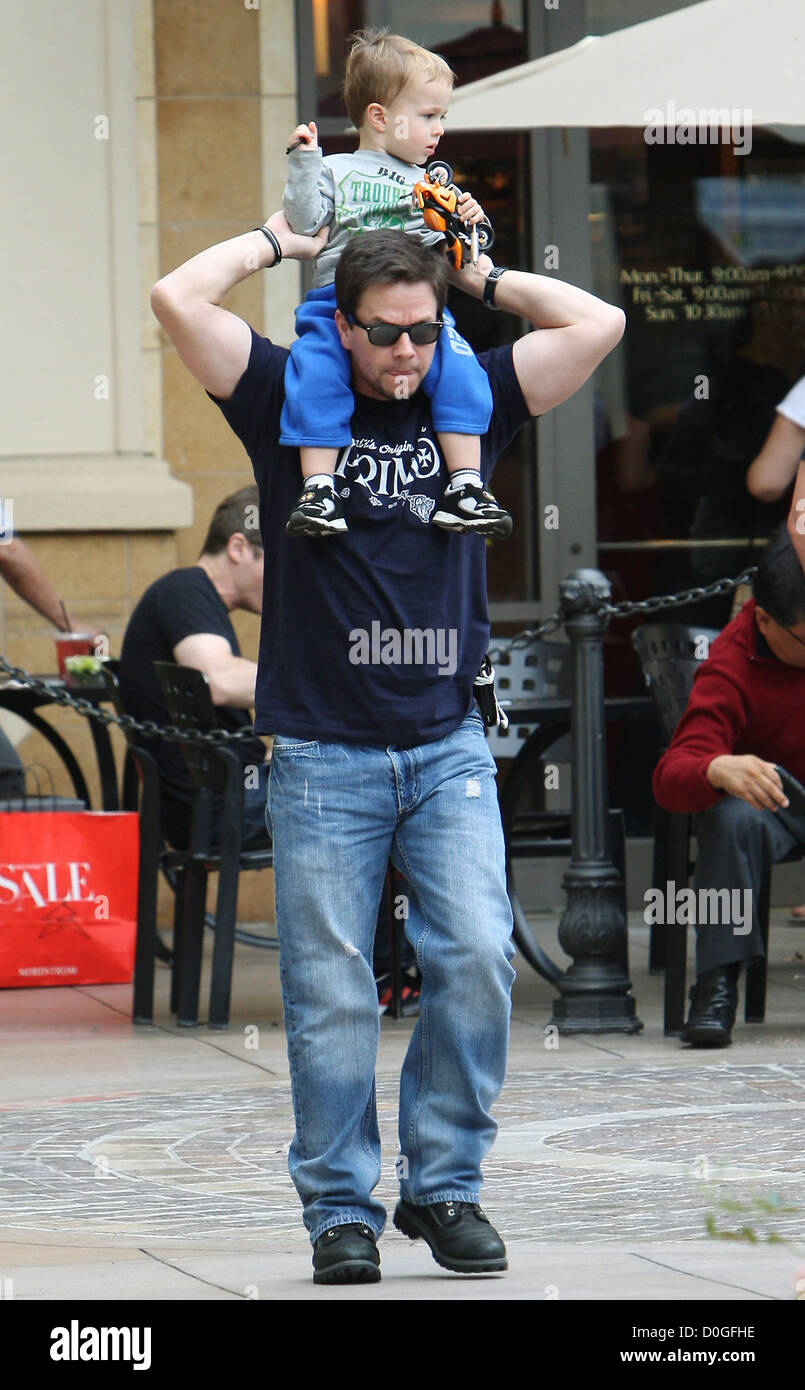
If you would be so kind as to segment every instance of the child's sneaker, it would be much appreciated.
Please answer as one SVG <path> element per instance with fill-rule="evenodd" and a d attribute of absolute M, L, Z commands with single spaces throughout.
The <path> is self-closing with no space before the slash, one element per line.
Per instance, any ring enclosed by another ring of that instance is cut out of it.
<path fill-rule="evenodd" d="M 286 533 L 290 535 L 313 537 L 314 538 L 346 532 L 348 529 L 340 499 L 331 484 L 315 483 L 304 488 L 289 516 L 286 526 Z"/>
<path fill-rule="evenodd" d="M 484 488 L 480 480 L 476 483 L 470 483 L 453 489 L 448 485 L 432 518 L 433 524 L 451 531 L 503 538 L 511 534 L 513 524 L 510 514 L 500 506 L 491 492 Z"/>

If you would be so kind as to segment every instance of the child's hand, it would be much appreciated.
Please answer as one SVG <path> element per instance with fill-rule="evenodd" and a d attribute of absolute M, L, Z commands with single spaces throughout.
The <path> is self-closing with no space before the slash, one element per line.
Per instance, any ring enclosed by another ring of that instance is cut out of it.
<path fill-rule="evenodd" d="M 284 257 L 302 261 L 316 258 L 324 248 L 329 237 L 330 227 L 326 225 L 312 237 L 293 233 L 284 213 L 280 211 L 272 215 L 264 225 L 277 237 Z"/>
<path fill-rule="evenodd" d="M 293 131 L 286 154 L 297 148 L 302 147 L 308 150 L 314 151 L 319 149 L 316 124 L 312 121 L 307 124 L 301 124 Z"/>
<path fill-rule="evenodd" d="M 480 204 L 473 198 L 471 194 L 465 191 L 461 193 L 457 200 L 456 210 L 461 220 L 472 225 L 478 224 L 485 219 L 485 214 Z"/>

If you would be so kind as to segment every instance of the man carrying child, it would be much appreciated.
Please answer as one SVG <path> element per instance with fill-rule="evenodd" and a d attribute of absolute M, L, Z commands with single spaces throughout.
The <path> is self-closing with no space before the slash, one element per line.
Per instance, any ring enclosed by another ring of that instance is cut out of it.
<path fill-rule="evenodd" d="M 368 230 L 348 242 L 334 271 L 335 323 L 354 399 L 339 497 L 348 529 L 332 544 L 285 532 L 299 485 L 300 453 L 279 439 L 289 355 L 221 306 L 226 295 L 256 269 L 317 257 L 327 242 L 326 227 L 311 237 L 294 233 L 281 212 L 262 227 L 206 250 L 156 284 L 151 304 L 187 367 L 212 396 L 250 455 L 259 490 L 266 563 L 254 728 L 275 734 L 268 799 L 274 841 L 277 927 L 296 1131 L 288 1159 L 311 1240 L 316 1283 L 375 1281 L 380 1278 L 379 1239 L 387 1214 L 374 1192 L 381 1170 L 374 1076 L 380 1025 L 370 954 L 388 857 L 407 878 L 416 907 L 405 927 L 422 973 L 420 1011 L 403 1066 L 400 1093 L 397 1228 L 426 1242 L 440 1265 L 462 1273 L 505 1270 L 506 1247 L 480 1208 L 481 1163 L 497 1132 L 490 1112 L 504 1081 L 510 1012 L 511 920 L 493 761 L 473 698 L 473 683 L 489 640 L 483 536 L 456 534 L 433 521 L 443 502 L 447 471 L 431 400 L 421 388 L 433 366 L 437 342 L 422 325 L 442 325 L 448 281 L 470 296 L 528 320 L 533 331 L 478 358 L 495 409 L 478 443 L 482 490 L 505 446 L 527 421 L 561 403 L 582 385 L 623 334 L 623 311 L 553 278 L 493 266 L 486 256 L 459 269 L 404 230 Z M 371 657 L 373 623 L 384 633 L 429 632 L 450 640 L 456 660 L 441 665 L 422 643 L 415 661 Z M 371 100 L 386 121 L 393 105 Z"/>

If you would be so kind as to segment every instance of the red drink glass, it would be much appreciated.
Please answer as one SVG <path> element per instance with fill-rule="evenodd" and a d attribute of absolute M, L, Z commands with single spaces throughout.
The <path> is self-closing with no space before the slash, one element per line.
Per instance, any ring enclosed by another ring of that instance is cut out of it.
<path fill-rule="evenodd" d="M 94 638 L 88 634 L 80 633 L 60 633 L 55 640 L 58 670 L 58 674 L 62 680 L 68 679 L 69 675 L 64 664 L 66 658 L 71 656 L 94 655 Z"/>

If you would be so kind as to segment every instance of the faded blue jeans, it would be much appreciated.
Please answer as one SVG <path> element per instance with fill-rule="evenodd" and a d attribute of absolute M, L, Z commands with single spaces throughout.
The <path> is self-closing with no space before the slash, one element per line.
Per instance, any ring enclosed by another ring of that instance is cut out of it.
<path fill-rule="evenodd" d="M 275 736 L 268 799 L 275 855 L 276 911 L 285 1020 L 296 1129 L 288 1160 L 312 1243 L 330 1226 L 362 1221 L 380 1235 L 387 1212 L 372 1195 L 381 1171 L 374 1077 L 380 1022 L 371 958 L 378 906 L 389 857 L 407 878 L 415 900 L 405 924 L 422 976 L 420 1011 L 403 1066 L 400 1091 L 398 1171 L 402 1198 L 417 1204 L 479 1200 L 482 1160 L 497 1133 L 490 1111 L 504 1081 L 510 1016 L 512 918 L 505 885 L 504 846 L 494 777 L 495 764 L 486 744 L 480 715 L 473 710 L 455 732 L 435 742 L 408 748 L 375 748 Z"/>

